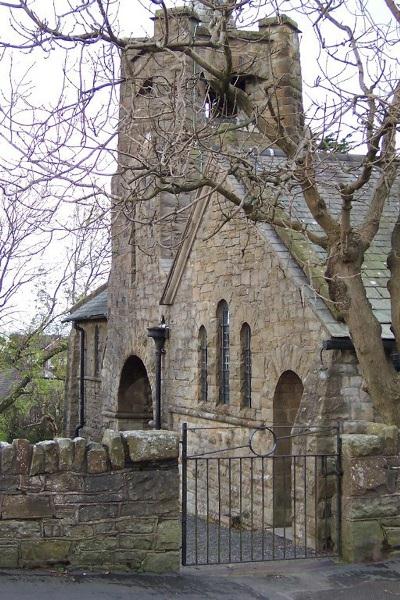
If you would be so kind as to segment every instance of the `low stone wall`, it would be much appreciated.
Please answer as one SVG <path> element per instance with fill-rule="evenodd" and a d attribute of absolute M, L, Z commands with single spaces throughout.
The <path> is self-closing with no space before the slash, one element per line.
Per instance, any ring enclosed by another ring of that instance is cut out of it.
<path fill-rule="evenodd" d="M 11 444 L 1 443 L 0 451 L 0 568 L 29 568 L 59 565 L 75 569 L 124 570 L 162 572 L 179 570 L 180 560 L 179 481 L 178 466 L 178 437 L 174 432 L 160 431 L 136 431 L 119 433 L 108 430 L 104 433 L 103 444 L 89 443 L 83 438 L 68 439 L 62 438 L 30 445 L 26 440 L 17 439 Z"/>
<path fill-rule="evenodd" d="M 373 423 L 358 423 L 353 434 L 344 434 L 342 439 L 343 447 L 342 545 L 342 557 L 349 561 L 378 560 L 400 554 L 400 475 L 399 432 L 396 427 Z"/>

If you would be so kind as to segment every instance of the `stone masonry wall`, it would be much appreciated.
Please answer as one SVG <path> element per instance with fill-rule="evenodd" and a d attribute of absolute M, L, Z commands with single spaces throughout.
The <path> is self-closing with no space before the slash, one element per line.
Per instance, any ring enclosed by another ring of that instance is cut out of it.
<path fill-rule="evenodd" d="M 104 433 L 103 444 L 88 443 L 82 438 L 61 438 L 32 445 L 26 440 L 18 439 L 11 444 L 2 443 L 0 447 L 1 466 L 0 481 L 0 568 L 34 568 L 58 565 L 74 569 L 84 569 L 163 572 L 178 570 L 180 562 L 179 480 L 177 463 L 178 451 L 178 438 L 173 432 L 159 431 L 141 431 L 118 433 L 108 430 Z"/>
<path fill-rule="evenodd" d="M 92 439 L 101 439 L 102 423 L 102 417 L 101 372 L 107 337 L 107 321 L 103 320 L 82 321 L 78 324 L 85 331 L 85 343 L 84 347 L 85 359 L 85 373 L 84 377 L 85 399 L 85 427 L 79 431 L 81 435 Z M 72 327 L 69 342 L 68 365 L 68 373 L 66 389 L 65 419 L 64 432 L 66 436 L 74 436 L 76 429 L 79 424 L 80 380 L 80 334 Z M 97 348 L 95 343 L 96 329 L 97 327 Z M 94 356 L 97 349 L 97 358 Z"/>
<path fill-rule="evenodd" d="M 399 432 L 397 427 L 374 423 L 353 424 L 353 432 L 343 434 L 343 489 L 342 512 L 342 557 L 348 561 L 377 560 L 398 555 L 400 548 L 400 481 Z"/>

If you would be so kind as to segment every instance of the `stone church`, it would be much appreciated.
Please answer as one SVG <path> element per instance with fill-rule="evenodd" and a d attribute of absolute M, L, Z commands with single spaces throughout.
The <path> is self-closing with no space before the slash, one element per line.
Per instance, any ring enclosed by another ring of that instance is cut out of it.
<path fill-rule="evenodd" d="M 350 429 L 359 421 L 375 421 L 374 411 L 359 372 L 356 357 L 346 326 L 338 320 L 312 272 L 310 256 L 323 261 L 322 251 L 287 231 L 265 224 L 250 222 L 215 190 L 207 194 L 191 193 L 182 201 L 187 207 L 172 224 L 162 220 L 152 230 L 126 210 L 113 206 L 112 233 L 112 267 L 108 283 L 72 309 L 67 319 L 72 325 L 65 416 L 66 435 L 80 434 L 99 441 L 105 428 L 120 430 L 149 428 L 159 419 L 163 428 L 179 429 L 182 422 L 203 426 L 215 424 L 249 427 L 276 423 L 289 428 L 296 422 L 317 424 L 343 422 Z M 230 30 L 234 67 L 240 86 L 257 96 L 257 85 L 265 85 L 272 73 L 281 80 L 276 99 L 289 128 L 301 113 L 301 81 L 298 29 L 288 17 L 260 20 L 258 31 Z M 369 299 L 381 323 L 384 341 L 390 353 L 392 343 L 386 261 L 390 239 L 390 225 L 399 206 L 394 189 L 379 233 L 367 255 L 364 274 Z M 125 80 L 121 93 L 120 161 L 127 154 L 129 115 L 145 115 L 148 88 L 157 76 L 173 77 L 172 56 L 151 53 L 127 50 L 127 59 L 141 64 L 140 81 Z M 358 167 L 358 157 L 321 152 L 321 181 L 327 203 L 333 212 L 339 211 L 339 199 L 332 181 L 351 177 Z M 255 163 L 258 171 L 271 171 L 285 159 L 276 148 L 257 147 L 257 131 L 245 137 L 238 130 L 236 141 Z M 210 35 L 196 14 L 186 9 L 173 9 L 170 36 L 184 31 L 205 40 Z M 290 197 L 290 211 L 307 226 L 317 229 L 299 192 Z M 171 209 L 171 194 L 161 193 L 141 210 L 163 216 Z M 113 181 L 114 196 L 125 196 L 130 190 L 121 168 Z M 244 184 L 231 173 L 225 183 L 241 198 L 246 194 Z M 354 212 L 361 220 L 369 191 L 363 190 Z M 165 25 L 162 12 L 155 17 L 155 37 L 162 35 Z M 135 120 L 135 127 L 151 127 L 145 117 Z M 189 57 L 186 68 L 197 69 Z"/>

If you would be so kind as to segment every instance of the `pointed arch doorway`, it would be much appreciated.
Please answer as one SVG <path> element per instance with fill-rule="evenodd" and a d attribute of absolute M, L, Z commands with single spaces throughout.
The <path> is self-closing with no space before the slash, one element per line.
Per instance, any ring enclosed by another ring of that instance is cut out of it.
<path fill-rule="evenodd" d="M 273 521 L 275 527 L 286 527 L 291 525 L 292 515 L 292 441 L 290 437 L 296 418 L 304 388 L 301 380 L 295 372 L 289 370 L 282 373 L 275 388 L 273 403 L 273 416 L 274 430 L 278 439 L 273 466 L 273 485 L 274 489 L 273 500 Z"/>
<path fill-rule="evenodd" d="M 120 430 L 139 429 L 150 429 L 149 423 L 153 418 L 152 393 L 147 371 L 143 362 L 137 355 L 131 355 L 125 362 L 121 372 L 118 393 L 118 410 L 116 416 L 118 420 L 118 426 Z"/>

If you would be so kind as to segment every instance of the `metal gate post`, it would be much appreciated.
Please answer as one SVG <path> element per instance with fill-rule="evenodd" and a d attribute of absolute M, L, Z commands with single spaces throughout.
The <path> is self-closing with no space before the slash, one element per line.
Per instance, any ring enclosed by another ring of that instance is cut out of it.
<path fill-rule="evenodd" d="M 182 443 L 181 466 L 182 488 L 182 496 L 181 500 L 182 504 L 182 565 L 187 565 L 187 430 L 188 426 L 187 423 L 182 423 Z"/>

